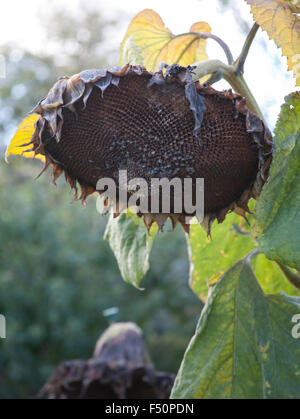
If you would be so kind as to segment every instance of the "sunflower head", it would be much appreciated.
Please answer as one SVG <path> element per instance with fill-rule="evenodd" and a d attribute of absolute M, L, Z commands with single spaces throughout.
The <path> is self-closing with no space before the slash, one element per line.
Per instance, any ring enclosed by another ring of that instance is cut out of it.
<path fill-rule="evenodd" d="M 243 216 L 249 211 L 248 202 L 251 197 L 257 198 L 267 177 L 272 155 L 272 141 L 270 133 L 261 120 L 247 109 L 245 99 L 229 90 L 221 92 L 215 90 L 209 85 L 194 83 L 191 76 L 192 68 L 172 64 L 154 74 L 139 66 L 127 66 L 105 70 L 87 70 L 73 76 L 60 78 L 48 94 L 32 111 L 36 118 L 34 133 L 29 143 L 24 145 L 26 151 L 45 158 L 45 168 L 52 166 L 54 183 L 63 172 L 77 198 L 77 184 L 81 189 L 80 199 L 85 202 L 87 196 L 96 191 L 98 179 L 112 178 L 118 186 L 120 170 L 127 170 L 128 179 L 143 178 L 150 184 L 152 178 L 182 179 L 191 178 L 195 192 L 197 178 L 204 178 L 204 226 L 209 233 L 213 219 L 222 222 L 229 211 L 234 211 Z M 170 214 L 138 212 L 149 229 L 155 220 L 162 227 L 167 218 L 171 218 L 174 226 L 179 221 L 188 232 L 184 210 L 179 214 L 173 211 L 175 197 L 171 195 Z"/>

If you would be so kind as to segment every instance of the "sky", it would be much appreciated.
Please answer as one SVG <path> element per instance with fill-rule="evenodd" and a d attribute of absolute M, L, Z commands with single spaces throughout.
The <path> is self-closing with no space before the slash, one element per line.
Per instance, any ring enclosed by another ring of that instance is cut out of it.
<path fill-rule="evenodd" d="M 191 25 L 197 21 L 206 21 L 212 26 L 212 32 L 222 38 L 230 47 L 235 58 L 239 55 L 245 37 L 236 21 L 236 15 L 230 10 L 223 11 L 218 0 L 190 0 L 185 2 L 172 0 L 112 0 L 108 1 L 98 0 L 88 0 L 87 5 L 99 7 L 107 18 L 122 16 L 122 20 L 110 35 L 112 46 L 117 49 L 121 42 L 130 21 L 137 13 L 146 8 L 150 8 L 159 13 L 168 28 L 175 34 L 188 31 Z M 292 91 L 297 90 L 291 72 L 287 72 L 286 58 L 281 56 L 281 50 L 276 47 L 273 41 L 269 41 L 267 34 L 259 30 L 251 48 L 245 67 L 245 78 L 256 99 L 262 108 L 271 128 L 273 129 L 282 103 L 286 95 Z M 55 5 L 64 3 L 72 13 L 79 13 L 79 0 L 1 0 L 0 29 L 0 55 L 1 53 L 1 44 L 12 41 L 17 45 L 37 53 L 45 51 L 47 43 L 43 35 L 43 29 L 38 18 L 40 12 L 44 12 Z M 244 20 L 251 26 L 253 22 L 249 6 L 242 0 L 234 0 Z M 225 60 L 223 52 L 214 41 L 208 41 L 208 53 L 210 58 L 217 58 Z M 224 81 L 213 86 L 221 89 L 229 87 Z"/>

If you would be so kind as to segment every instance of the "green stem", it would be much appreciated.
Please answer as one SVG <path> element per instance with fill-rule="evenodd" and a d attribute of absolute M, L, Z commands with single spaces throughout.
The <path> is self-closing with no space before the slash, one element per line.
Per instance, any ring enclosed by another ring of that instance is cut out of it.
<path fill-rule="evenodd" d="M 178 35 L 174 36 L 174 38 L 176 38 L 189 35 L 194 35 L 198 37 L 196 38 L 203 39 L 212 39 L 218 43 L 222 48 L 226 56 L 229 65 L 232 65 L 234 60 L 233 61 L 233 56 L 229 47 L 222 39 L 215 35 L 210 33 L 202 32 L 185 32 L 187 33 L 182 33 Z"/>
<path fill-rule="evenodd" d="M 197 67 L 193 70 L 194 74 L 193 76 L 194 82 L 209 74 L 214 75 L 214 74 L 221 75 L 232 87 L 236 92 L 247 99 L 247 105 L 248 109 L 257 115 L 266 123 L 263 115 L 255 99 L 244 78 L 242 74 L 237 74 L 235 65 L 225 65 L 222 61 L 218 60 L 207 60 L 202 62 L 194 64 Z"/>
<path fill-rule="evenodd" d="M 200 32 L 190 32 L 185 34 L 192 34 L 196 35 L 201 39 L 211 39 L 217 42 L 222 48 L 225 54 L 229 65 L 232 65 L 233 63 L 233 56 L 229 47 L 222 39 L 215 35 L 210 33 Z"/>
<path fill-rule="evenodd" d="M 236 69 L 236 73 L 239 75 L 244 73 L 244 65 L 254 38 L 259 28 L 259 24 L 255 23 L 249 33 L 244 44 L 240 55 L 236 61 L 235 61 L 234 65 Z"/>
<path fill-rule="evenodd" d="M 256 23 L 253 26 L 246 39 L 239 58 L 232 64 L 232 56 L 229 47 L 220 39 L 216 40 L 222 45 L 228 59 L 229 64 L 227 65 L 219 60 L 207 60 L 194 65 L 196 65 L 193 78 L 196 81 L 207 75 L 211 75 L 209 82 L 214 82 L 223 78 L 231 85 L 235 92 L 246 98 L 248 109 L 261 118 L 267 127 L 266 122 L 257 102 L 256 101 L 243 76 L 245 61 L 248 55 L 251 45 L 259 27 Z M 210 34 L 202 34 L 204 37 Z M 216 37 L 211 35 L 211 37 L 216 38 Z"/>
<path fill-rule="evenodd" d="M 249 110 L 250 110 L 258 116 L 259 116 L 262 121 L 264 121 L 264 122 L 267 127 L 267 124 L 265 120 L 261 110 L 257 102 L 247 84 L 242 74 L 238 75 L 234 72 L 229 74 L 229 75 L 226 79 L 225 75 L 224 77 L 230 84 L 236 92 L 247 99 L 247 106 Z"/>
<path fill-rule="evenodd" d="M 296 273 L 286 266 L 278 262 L 276 262 L 279 267 L 284 274 L 287 280 L 295 287 L 300 290 L 300 274 L 298 274 Z"/>

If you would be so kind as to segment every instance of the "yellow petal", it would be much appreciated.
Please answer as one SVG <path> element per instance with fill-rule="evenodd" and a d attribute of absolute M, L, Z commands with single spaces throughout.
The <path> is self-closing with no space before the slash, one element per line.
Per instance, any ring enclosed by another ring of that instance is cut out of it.
<path fill-rule="evenodd" d="M 32 145 L 22 146 L 30 141 L 35 131 L 35 124 L 41 115 L 33 114 L 27 117 L 23 120 L 19 126 L 17 131 L 8 147 L 6 151 L 6 162 L 10 155 L 22 155 L 27 158 L 33 158 L 35 157 L 40 160 L 44 162 L 46 158 L 42 155 L 37 155 L 35 156 L 34 152 L 25 152 L 33 147 Z"/>
<path fill-rule="evenodd" d="M 246 0 L 251 7 L 251 10 L 255 20 L 268 34 L 270 38 L 274 40 L 278 47 L 282 48 L 282 55 L 287 56 L 288 58 L 288 69 L 292 71 L 296 80 L 296 85 L 300 87 L 300 16 L 296 14 L 300 12 L 300 5 L 299 1 L 269 0 Z"/>

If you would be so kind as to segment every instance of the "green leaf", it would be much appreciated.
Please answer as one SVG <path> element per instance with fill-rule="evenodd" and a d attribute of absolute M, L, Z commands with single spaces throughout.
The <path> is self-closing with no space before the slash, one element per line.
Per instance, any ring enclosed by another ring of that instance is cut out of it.
<path fill-rule="evenodd" d="M 206 304 L 202 312 L 195 334 L 188 348 L 176 379 L 171 398 L 299 398 L 300 392 L 300 340 L 292 337 L 292 330 L 295 325 L 292 321 L 293 316 L 300 313 L 300 298 L 284 295 L 265 295 L 262 290 L 252 270 L 249 258 L 245 258 L 229 269 L 211 291 Z"/>
<path fill-rule="evenodd" d="M 190 261 L 191 265 L 190 274 L 190 285 L 193 291 L 198 295 L 201 300 L 205 301 L 208 291 L 209 286 L 214 284 L 231 265 L 249 253 L 254 247 L 254 241 L 250 234 L 250 228 L 242 218 L 232 213 L 227 215 L 225 220 L 221 225 L 214 224 L 212 228 L 212 239 L 207 238 L 203 230 L 199 224 L 192 225 L 188 239 Z"/>
<path fill-rule="evenodd" d="M 141 281 L 149 269 L 149 257 L 153 240 L 156 231 L 152 229 L 151 231 L 151 235 L 149 235 L 143 221 L 135 214 L 127 209 L 127 212 L 114 219 L 111 213 L 104 237 L 109 243 L 111 248 L 113 251 L 118 262 L 119 268 L 124 281 L 133 285 L 138 289 Z"/>
<path fill-rule="evenodd" d="M 275 260 L 285 265 L 300 269 L 300 153 L 300 92 L 296 92 L 291 94 L 285 98 L 286 103 L 282 106 L 275 132 L 275 139 L 274 137 L 275 149 L 274 158 L 270 172 L 270 179 L 264 187 L 257 206 L 257 228 L 259 249 L 270 259 Z"/>

